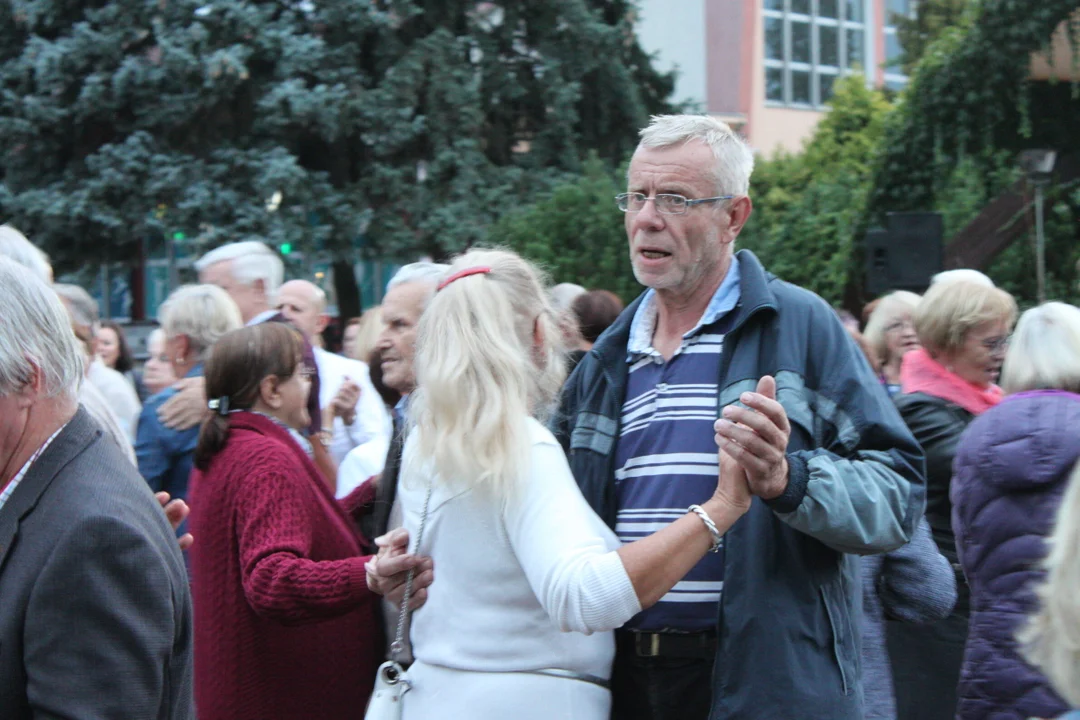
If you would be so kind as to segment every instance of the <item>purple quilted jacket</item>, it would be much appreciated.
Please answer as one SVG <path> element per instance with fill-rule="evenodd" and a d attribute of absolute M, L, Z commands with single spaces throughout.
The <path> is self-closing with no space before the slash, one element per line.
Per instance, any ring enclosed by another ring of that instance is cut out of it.
<path fill-rule="evenodd" d="M 1046 555 L 1045 540 L 1052 530 L 1055 514 L 1070 473 L 1080 456 L 1080 395 L 1055 391 L 1036 391 L 1012 396 L 974 420 L 962 438 L 955 456 L 951 496 L 958 555 L 971 591 L 971 621 L 959 687 L 958 720 L 1025 720 L 1032 717 L 1053 718 L 1069 710 L 1044 677 L 1021 657 L 1014 635 L 1035 606 L 1034 585 L 1044 577 L 1039 565 Z"/>

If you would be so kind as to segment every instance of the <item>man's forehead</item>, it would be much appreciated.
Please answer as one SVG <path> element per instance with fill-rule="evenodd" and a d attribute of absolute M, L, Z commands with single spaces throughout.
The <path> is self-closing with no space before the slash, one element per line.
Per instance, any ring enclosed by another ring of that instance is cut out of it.
<path fill-rule="evenodd" d="M 639 146 L 631 160 L 629 174 L 631 182 L 645 179 L 687 183 L 688 184 L 707 180 L 715 165 L 715 158 L 710 148 L 699 140 L 663 148 L 652 148 Z"/>
<path fill-rule="evenodd" d="M 384 319 L 397 318 L 418 318 L 424 308 L 433 289 L 430 283 L 424 282 L 409 282 L 393 286 L 387 292 L 382 303 L 382 311 Z"/>

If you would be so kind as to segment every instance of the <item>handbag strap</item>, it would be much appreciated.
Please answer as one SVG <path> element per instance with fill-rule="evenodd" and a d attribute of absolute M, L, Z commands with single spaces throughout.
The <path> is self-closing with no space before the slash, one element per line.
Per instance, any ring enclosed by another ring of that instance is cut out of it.
<path fill-rule="evenodd" d="M 415 568 L 411 568 L 408 572 L 406 579 L 404 595 L 401 603 L 395 639 L 390 647 L 390 655 L 392 660 L 399 661 L 405 647 L 405 627 L 409 613 L 409 604 L 412 596 Z M 433 488 L 433 483 L 429 481 L 419 527 L 417 533 L 413 553 L 417 554 L 422 540 L 428 514 L 429 505 Z"/>

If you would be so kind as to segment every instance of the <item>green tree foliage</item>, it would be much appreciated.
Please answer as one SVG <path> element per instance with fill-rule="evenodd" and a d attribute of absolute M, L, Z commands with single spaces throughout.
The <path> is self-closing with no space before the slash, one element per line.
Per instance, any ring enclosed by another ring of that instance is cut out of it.
<path fill-rule="evenodd" d="M 799 155 L 782 154 L 770 160 L 760 161 L 752 178 L 751 193 L 755 209 L 738 243 L 756 252 L 768 269 L 783 279 L 815 291 L 830 302 L 839 303 L 850 278 L 852 248 L 865 210 L 873 167 L 890 105 L 879 91 L 868 89 L 864 77 L 855 74 L 837 82 L 831 108 Z"/>
<path fill-rule="evenodd" d="M 920 0 L 916 3 L 914 17 L 893 14 L 891 21 L 897 27 L 898 39 L 903 51 L 899 64 L 903 74 L 911 75 L 928 48 L 946 29 L 961 26 L 965 21 L 965 14 L 969 19 L 977 4 L 976 0 Z"/>
<path fill-rule="evenodd" d="M 489 237 L 492 242 L 514 249 L 545 268 L 555 282 L 574 282 L 590 289 L 605 289 L 614 292 L 628 302 L 642 291 L 632 272 L 622 214 L 615 206 L 614 196 L 625 190 L 624 176 L 613 176 L 603 162 L 594 156 L 586 163 L 585 172 L 574 182 L 559 186 L 548 196 L 531 205 L 504 216 L 492 229 Z"/>
<path fill-rule="evenodd" d="M 591 0 L 485 3 L 456 0 L 286 0 L 278 3 L 237 0 L 101 0 L 84 4 L 55 0 L 10 0 L 0 12 L 0 212 L 62 259 L 130 259 L 144 240 L 180 232 L 206 246 L 252 236 L 299 249 L 347 252 L 360 236 L 369 255 L 445 254 L 485 238 L 487 227 L 504 209 L 579 170 L 588 148 L 613 165 L 627 155 L 649 113 L 664 111 L 673 80 L 654 72 L 633 36 L 628 3 Z"/>

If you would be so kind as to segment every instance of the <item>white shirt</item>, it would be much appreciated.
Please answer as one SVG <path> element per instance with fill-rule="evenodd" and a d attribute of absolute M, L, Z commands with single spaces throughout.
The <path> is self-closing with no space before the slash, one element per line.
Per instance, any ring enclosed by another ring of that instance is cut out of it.
<path fill-rule="evenodd" d="M 389 446 L 392 430 L 392 422 L 389 412 L 371 382 L 368 366 L 362 362 L 330 353 L 320 348 L 314 348 L 320 383 L 320 407 L 328 408 L 343 383 L 349 378 L 360 386 L 360 395 L 355 407 L 356 417 L 352 425 L 347 426 L 340 417 L 334 419 L 332 431 L 333 437 L 329 451 L 335 462 L 339 464 L 337 497 L 344 497 L 370 477 L 381 472 Z"/>
<path fill-rule="evenodd" d="M 587 504 L 573 478 L 562 449 L 549 431 L 532 418 L 528 419 L 532 448 L 528 478 L 504 506 L 483 490 L 461 489 L 436 480 L 419 553 L 433 557 L 438 579 L 430 586 L 427 603 L 411 616 L 412 652 L 418 662 L 463 670 L 498 672 L 558 667 L 609 679 L 614 655 L 614 631 L 642 609 L 618 553 L 619 540 Z M 398 495 L 410 537 L 416 538 L 431 472 L 415 469 L 416 433 L 406 440 Z"/>
<path fill-rule="evenodd" d="M 278 315 L 280 311 L 273 309 L 269 309 L 255 316 L 245 323 L 245 327 L 251 327 L 268 321 L 272 318 Z"/>
<path fill-rule="evenodd" d="M 120 449 L 133 465 L 137 466 L 137 461 L 132 442 L 121 428 L 121 424 L 108 401 L 94 385 L 85 381 L 80 383 L 79 396 L 80 404 L 104 432 L 106 437 L 111 439 Z"/>
<path fill-rule="evenodd" d="M 0 509 L 2 509 L 30 469 L 33 463 L 40 457 L 67 425 L 66 422 L 44 442 L 27 461 L 12 479 L 0 494 Z"/>
<path fill-rule="evenodd" d="M 131 442 L 135 441 L 139 418 L 142 410 L 142 405 L 133 386 L 123 374 L 106 366 L 101 360 L 96 358 L 90 366 L 87 378 L 107 401 L 121 429 Z"/>

